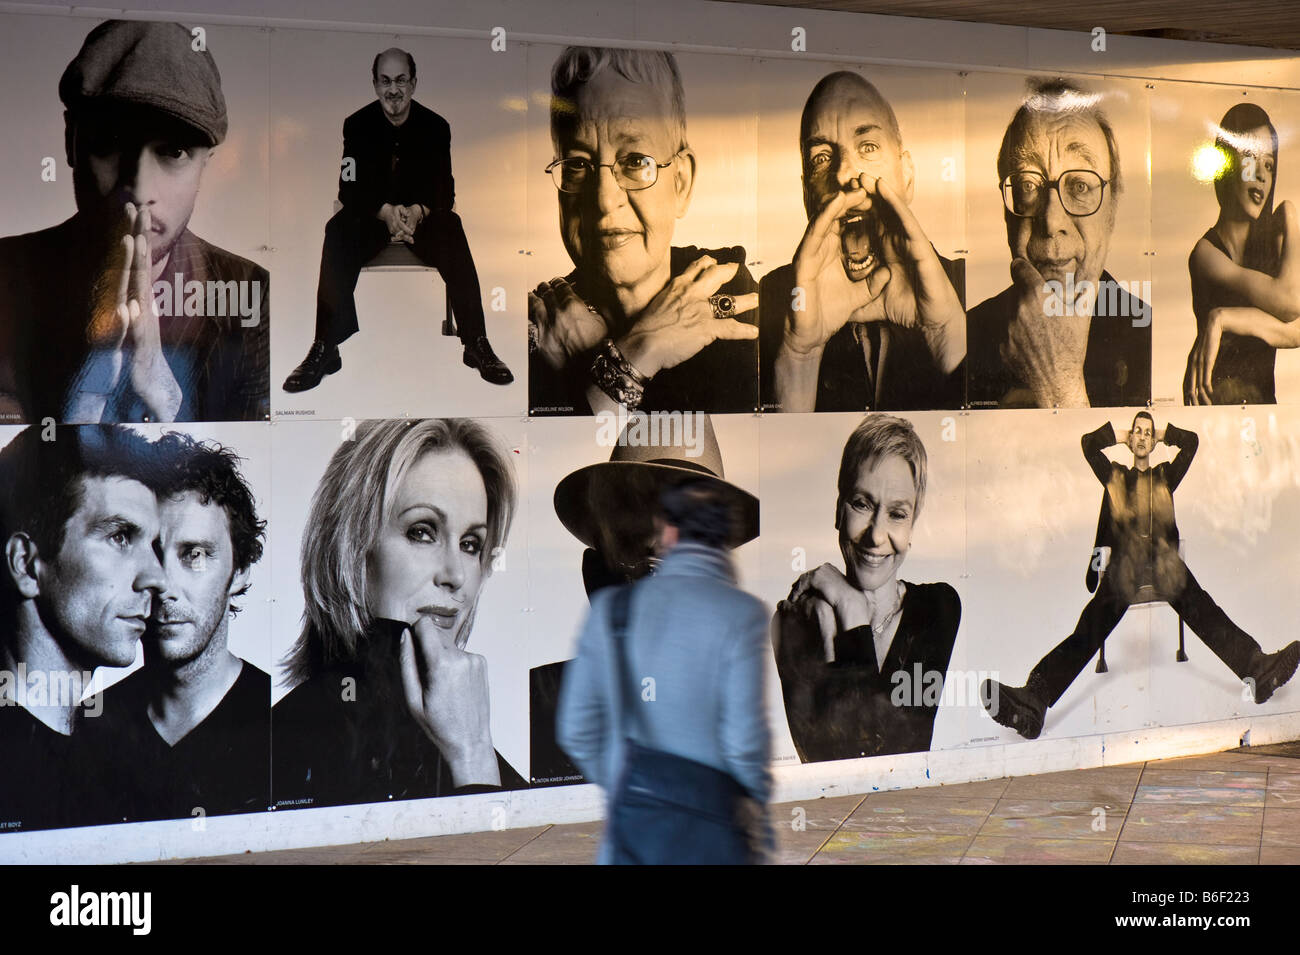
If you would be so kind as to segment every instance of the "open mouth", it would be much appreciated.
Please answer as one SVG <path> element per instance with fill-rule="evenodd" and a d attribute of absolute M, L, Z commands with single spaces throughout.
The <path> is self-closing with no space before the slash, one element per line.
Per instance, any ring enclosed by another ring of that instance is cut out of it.
<path fill-rule="evenodd" d="M 429 619 L 437 626 L 442 629 L 452 629 L 458 620 L 459 614 L 458 609 L 434 606 L 420 607 L 419 614 Z"/>
<path fill-rule="evenodd" d="M 879 261 L 877 246 L 879 234 L 878 219 L 868 210 L 848 214 L 839 220 L 842 255 L 842 259 L 846 273 L 852 281 L 864 280 L 877 266 Z"/>
<path fill-rule="evenodd" d="M 877 569 L 884 566 L 893 555 L 891 554 L 877 554 L 856 548 L 855 555 L 857 561 L 866 566 L 873 569 Z"/>

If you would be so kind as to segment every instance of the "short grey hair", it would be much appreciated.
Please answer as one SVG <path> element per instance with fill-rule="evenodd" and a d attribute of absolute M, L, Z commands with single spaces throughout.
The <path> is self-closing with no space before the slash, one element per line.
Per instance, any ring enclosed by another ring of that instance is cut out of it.
<path fill-rule="evenodd" d="M 899 417 L 883 414 L 870 414 L 857 426 L 844 447 L 838 478 L 837 512 L 852 493 L 861 467 L 872 464 L 890 455 L 901 457 L 910 466 L 915 490 L 914 521 L 919 514 L 925 497 L 927 482 L 927 453 L 912 424 L 908 421 Z"/>
<path fill-rule="evenodd" d="M 687 148 L 686 130 L 685 97 L 679 71 L 673 54 L 666 51 L 597 47 L 569 46 L 563 50 L 552 69 L 551 129 L 553 142 L 558 145 L 557 131 L 561 123 L 576 116 L 576 97 L 580 88 L 608 69 L 612 69 L 628 81 L 649 85 L 669 94 L 670 109 L 669 120 L 677 150 Z"/>

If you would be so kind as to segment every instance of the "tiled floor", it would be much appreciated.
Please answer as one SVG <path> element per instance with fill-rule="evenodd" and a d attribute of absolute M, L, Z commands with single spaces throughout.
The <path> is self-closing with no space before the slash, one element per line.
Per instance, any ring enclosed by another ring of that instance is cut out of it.
<path fill-rule="evenodd" d="M 1300 864 L 1300 759 L 1254 753 L 1226 753 L 974 783 L 779 804 L 771 807 L 778 840 L 778 862 L 785 864 Z M 450 864 L 586 864 L 594 858 L 602 824 L 589 823 L 189 860 L 193 863 L 285 864 L 307 863 Z"/>

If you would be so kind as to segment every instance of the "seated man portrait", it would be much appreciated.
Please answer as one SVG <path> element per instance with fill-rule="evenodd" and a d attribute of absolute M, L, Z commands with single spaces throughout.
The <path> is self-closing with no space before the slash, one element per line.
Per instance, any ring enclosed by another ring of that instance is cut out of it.
<path fill-rule="evenodd" d="M 77 213 L 62 224 L 37 232 L 0 239 L 0 420 L 69 422 L 264 420 L 269 416 L 269 277 L 266 269 L 200 239 L 188 230 L 206 164 L 227 134 L 227 111 L 217 67 L 210 51 L 193 49 L 191 31 L 176 23 L 109 20 L 93 29 L 58 83 L 65 108 L 65 152 L 73 174 Z"/>
<path fill-rule="evenodd" d="M 909 208 L 916 174 L 892 108 L 873 85 L 856 73 L 838 71 L 821 79 L 804 106 L 800 132 L 804 203 L 809 222 L 791 265 L 774 270 L 763 279 L 760 291 L 763 409 L 797 411 L 907 410 L 961 408 L 965 393 L 964 262 L 945 259 L 937 253 Z"/>
<path fill-rule="evenodd" d="M 975 407 L 1083 407 L 1145 404 L 1151 397 L 1151 308 L 1105 270 L 1122 188 L 1119 144 L 1096 95 L 1056 79 L 1033 86 L 1015 113 L 1001 143 L 997 163 L 1011 263 L 1012 285 L 969 311 L 968 401 Z"/>
<path fill-rule="evenodd" d="M 354 294 L 361 269 L 393 240 L 404 242 L 420 261 L 437 269 L 445 283 L 463 349 L 463 362 L 491 384 L 505 385 L 514 377 L 492 350 L 487 337 L 478 276 L 460 217 L 453 210 L 455 198 L 450 149 L 451 131 L 447 120 L 413 99 L 417 81 L 415 60 L 408 52 L 393 47 L 375 56 L 371 70 L 376 100 L 347 117 L 343 126 L 343 153 L 337 197 L 342 207 L 326 224 L 318 288 L 315 333 L 307 356 L 282 385 L 286 392 L 308 391 L 342 367 L 339 345 L 359 330 Z"/>
<path fill-rule="evenodd" d="M 551 133 L 556 159 L 547 167 L 558 193 L 561 239 L 576 269 L 568 275 L 540 285 L 529 296 L 530 408 L 534 414 L 583 414 L 614 410 L 752 412 L 758 405 L 757 329 L 750 314 L 759 301 L 741 247 L 705 250 L 671 245 L 676 220 L 687 213 L 696 178 L 696 155 L 687 143 L 684 92 L 674 56 L 658 51 L 571 47 L 562 52 L 552 71 Z"/>

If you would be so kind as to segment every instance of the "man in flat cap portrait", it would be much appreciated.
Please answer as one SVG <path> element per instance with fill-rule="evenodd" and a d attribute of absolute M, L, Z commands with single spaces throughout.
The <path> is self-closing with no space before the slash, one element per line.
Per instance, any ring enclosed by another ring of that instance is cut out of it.
<path fill-rule="evenodd" d="M 41 231 L 0 239 L 0 421 L 67 422 L 258 420 L 269 414 L 269 274 L 263 267 L 202 240 L 189 231 L 205 165 L 228 131 L 219 71 L 207 47 L 178 23 L 109 20 L 92 30 L 58 83 L 65 110 L 65 155 L 73 173 L 76 214 L 63 223 Z"/>

